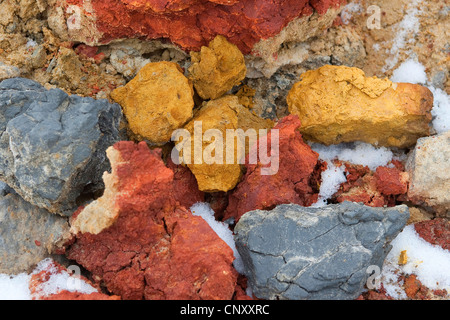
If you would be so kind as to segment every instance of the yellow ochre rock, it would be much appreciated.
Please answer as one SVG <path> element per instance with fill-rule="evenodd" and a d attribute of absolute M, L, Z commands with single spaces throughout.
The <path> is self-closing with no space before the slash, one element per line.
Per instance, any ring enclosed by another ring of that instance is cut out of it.
<path fill-rule="evenodd" d="M 248 137 L 254 132 L 253 138 L 257 139 L 260 129 L 270 130 L 275 123 L 271 120 L 263 119 L 253 114 L 246 108 L 239 104 L 238 97 L 229 95 L 218 99 L 203 103 L 202 107 L 196 112 L 193 119 L 184 127 L 189 133 L 189 137 L 183 137 L 177 146 L 184 161 L 197 179 L 199 190 L 207 192 L 227 191 L 233 189 L 239 181 L 241 176 L 241 166 L 239 159 L 247 154 L 252 140 Z M 248 135 L 240 135 L 236 129 L 242 129 L 240 132 Z"/>
<path fill-rule="evenodd" d="M 112 99 L 121 105 L 124 113 L 128 122 L 129 127 L 138 140 L 146 139 L 155 144 L 162 144 L 170 140 L 173 131 L 178 128 L 182 127 L 186 122 L 192 118 L 194 105 L 192 84 L 184 75 L 178 64 L 172 62 L 160 61 L 162 62 L 149 63 L 144 66 L 131 81 L 124 86 L 116 89 L 111 93 Z"/>
<path fill-rule="evenodd" d="M 246 73 L 246 67 L 244 57 L 238 47 L 228 42 L 225 37 L 218 35 L 210 42 L 208 47 L 203 46 L 200 52 L 191 52 L 191 65 L 188 69 L 189 77 L 193 82 L 195 88 L 199 96 L 205 100 L 219 98 L 236 85 L 240 83 L 245 77 Z"/>
<path fill-rule="evenodd" d="M 420 85 L 405 83 L 394 83 L 387 79 L 381 79 L 374 77 L 366 77 L 362 70 L 352 67 L 327 65 L 317 69 L 303 73 L 299 82 L 295 83 L 287 97 L 289 112 L 299 116 L 301 123 L 300 131 L 305 139 L 327 145 L 345 142 L 361 141 L 381 146 L 405 148 L 413 146 L 419 138 L 430 134 L 431 109 L 433 105 L 433 96 L 430 90 Z"/>

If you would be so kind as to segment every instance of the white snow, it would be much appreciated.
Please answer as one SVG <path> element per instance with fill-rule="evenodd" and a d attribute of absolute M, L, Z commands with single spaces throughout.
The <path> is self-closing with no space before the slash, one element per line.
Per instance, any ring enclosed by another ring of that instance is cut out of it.
<path fill-rule="evenodd" d="M 432 125 L 437 133 L 442 133 L 450 130 L 450 97 L 441 89 L 433 87 L 427 77 L 424 66 L 419 62 L 413 59 L 408 59 L 399 66 L 394 72 L 390 80 L 394 82 L 402 82 L 420 84 L 425 85 L 433 94 L 433 107 L 431 113 L 433 118 Z"/>
<path fill-rule="evenodd" d="M 373 171 L 380 166 L 387 166 L 394 157 L 393 152 L 387 148 L 383 147 L 374 147 L 373 145 L 362 142 L 356 142 L 354 143 L 345 143 L 327 146 L 317 143 L 310 143 L 311 148 L 319 154 L 319 159 L 327 162 L 328 166 L 321 176 L 322 180 L 320 188 L 318 201 L 311 206 L 316 207 L 320 207 L 326 205 L 329 198 L 338 191 L 340 185 L 347 181 L 345 174 L 345 166 L 337 167 L 332 160 L 337 160 L 346 161 L 354 164 L 368 166 Z"/>
<path fill-rule="evenodd" d="M 345 174 L 345 167 L 343 166 L 338 167 L 333 164 L 333 162 L 327 162 L 328 166 L 326 170 L 322 172 L 321 177 L 322 181 L 319 192 L 318 201 L 311 206 L 314 207 L 321 207 L 327 205 L 327 199 L 331 198 L 331 196 L 337 192 L 341 184 L 347 181 Z"/>
<path fill-rule="evenodd" d="M 224 222 L 217 221 L 214 216 L 214 212 L 208 203 L 203 202 L 199 202 L 191 206 L 190 210 L 193 215 L 202 217 L 209 225 L 213 230 L 233 251 L 235 259 L 233 264 L 238 273 L 243 274 L 244 272 L 244 267 L 242 259 L 236 247 L 233 235 L 233 232 L 229 229 L 229 225 Z"/>
<path fill-rule="evenodd" d="M 386 166 L 393 159 L 393 152 L 389 149 L 385 147 L 376 147 L 370 144 L 362 142 L 357 142 L 353 143 L 342 143 L 342 144 L 326 146 L 318 143 L 313 143 L 310 145 L 313 150 L 319 153 L 319 158 L 329 163 L 332 160 L 336 160 L 347 161 L 354 164 L 368 166 L 372 170 L 376 170 L 377 167 L 382 166 Z"/>
<path fill-rule="evenodd" d="M 432 124 L 437 133 L 442 133 L 450 130 L 450 97 L 443 90 L 429 86 L 430 91 L 433 93 L 434 98 L 433 109 L 431 110 L 432 118 L 433 116 Z"/>
<path fill-rule="evenodd" d="M 65 270 L 59 271 L 55 266 L 52 259 L 48 258 L 41 261 L 32 273 L 35 274 L 45 270 L 46 272 L 50 273 L 49 280 L 39 285 L 36 289 L 38 295 L 43 297 L 58 293 L 59 292 L 65 290 L 72 292 L 78 292 L 88 294 L 98 291 L 96 289 L 81 279 L 75 277 Z"/>
<path fill-rule="evenodd" d="M 31 276 L 25 273 L 20 273 L 22 274 L 14 275 L 0 274 L 0 300 L 31 300 L 31 294 L 29 288 L 29 281 Z"/>
<path fill-rule="evenodd" d="M 446 250 L 439 246 L 433 245 L 426 241 L 417 234 L 413 225 L 408 225 L 403 230 L 391 243 L 392 248 L 385 260 L 381 274 L 381 282 L 386 290 L 388 295 L 396 299 L 405 299 L 406 295 L 401 287 L 401 283 L 397 283 L 399 273 L 407 275 L 415 274 L 420 282 L 430 289 L 445 289 L 450 293 L 450 251 Z M 406 249 L 407 263 L 403 265 L 398 265 L 399 254 Z"/>
<path fill-rule="evenodd" d="M 72 292 L 88 293 L 97 292 L 97 290 L 83 280 L 80 279 L 71 275 L 65 270 L 57 272 L 59 271 L 54 265 L 52 259 L 48 258 L 41 261 L 36 267 L 31 274 L 22 273 L 15 275 L 0 274 L 0 300 L 31 300 L 33 297 L 29 288 L 29 282 L 32 276 L 33 275 L 45 270 L 51 274 L 47 281 L 37 286 L 36 291 L 38 297 L 44 297 L 65 290 Z"/>
<path fill-rule="evenodd" d="M 393 71 L 393 74 L 390 80 L 394 82 L 402 82 L 418 84 L 427 84 L 427 76 L 425 71 L 425 67 L 420 63 L 413 59 L 409 59 L 401 64 L 397 69 Z"/>

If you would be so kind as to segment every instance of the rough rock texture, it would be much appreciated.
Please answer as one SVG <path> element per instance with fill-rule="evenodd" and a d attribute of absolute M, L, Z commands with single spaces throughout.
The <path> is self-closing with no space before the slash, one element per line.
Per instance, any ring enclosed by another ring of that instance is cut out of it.
<path fill-rule="evenodd" d="M 246 172 L 241 181 L 234 190 L 230 193 L 224 219 L 233 218 L 237 221 L 246 212 L 257 209 L 263 209 L 268 210 L 273 209 L 276 205 L 286 203 L 295 203 L 306 207 L 317 201 L 321 171 L 327 166 L 318 160 L 318 154 L 302 141 L 302 137 L 299 132 L 300 122 L 297 116 L 290 115 L 280 120 L 267 136 L 268 146 L 266 150 L 270 151 L 275 142 L 278 146 L 278 150 L 274 149 L 272 156 L 278 158 L 278 166 L 277 171 L 270 175 L 263 175 L 261 170 L 270 168 L 271 164 L 263 164 L 258 157 L 257 164 L 246 163 Z M 278 133 L 279 139 L 271 140 L 275 129 Z M 260 147 L 261 140 L 250 152 L 256 152 Z M 267 138 L 262 138 L 264 145 Z"/>
<path fill-rule="evenodd" d="M 332 66 L 328 65 L 302 74 L 301 80 L 294 85 L 288 94 L 287 101 L 290 113 L 298 115 L 302 123 L 301 131 L 305 139 L 329 145 L 343 142 L 362 141 L 376 145 L 404 148 L 413 146 L 419 138 L 430 134 L 431 109 L 433 105 L 433 96 L 430 90 L 420 85 L 401 83 L 393 83 L 387 79 L 379 79 L 375 77 L 366 77 L 361 69 L 342 66 Z"/>
<path fill-rule="evenodd" d="M 182 165 L 176 165 L 169 156 L 167 161 L 167 167 L 171 169 L 174 174 L 174 178 L 173 182 L 175 191 L 174 196 L 180 205 L 186 208 L 190 208 L 194 204 L 198 202 L 205 202 L 205 193 L 199 190 L 198 184 L 196 179 L 190 169 Z"/>
<path fill-rule="evenodd" d="M 51 13 L 53 24 L 53 29 L 60 31 L 60 37 L 93 45 L 104 44 L 116 39 L 131 38 L 141 38 L 150 39 L 165 38 L 187 50 L 198 50 L 218 34 L 224 35 L 244 53 L 250 53 L 253 47 L 258 41 L 275 36 L 291 21 L 298 17 L 309 16 L 315 11 L 321 15 L 325 14 L 330 7 L 337 8 L 340 4 L 341 0 L 293 0 L 285 1 L 259 0 L 219 1 L 201 0 L 197 1 L 187 0 L 150 1 L 108 0 L 93 0 L 85 2 L 78 0 L 66 0 L 51 8 Z"/>
<path fill-rule="evenodd" d="M 193 115 L 193 111 L 194 103 L 192 86 L 189 81 L 184 75 L 180 67 L 175 63 L 163 61 L 145 65 L 139 72 L 134 79 L 129 82 L 124 86 L 116 89 L 111 93 L 111 97 L 122 106 L 124 114 L 127 119 L 130 130 L 141 140 L 146 139 L 155 144 L 161 144 L 169 141 L 174 130 L 183 126 Z"/>
<path fill-rule="evenodd" d="M 270 129 L 273 125 L 272 120 L 265 120 L 254 115 L 247 109 L 239 104 L 238 97 L 230 95 L 205 103 L 195 114 L 193 119 L 186 124 L 185 128 L 190 134 L 191 137 L 177 144 L 184 161 L 195 176 L 200 190 L 206 192 L 216 192 L 221 191 L 225 192 L 234 188 L 239 181 L 242 174 L 240 159 L 247 154 L 252 142 L 250 139 L 243 140 L 239 139 L 234 139 L 232 135 L 237 129 L 241 129 L 244 133 L 251 129 L 258 135 L 260 129 Z M 202 149 L 197 152 L 195 151 L 196 139 L 204 137 L 201 145 Z M 206 135 L 208 131 L 214 133 L 211 138 Z M 232 150 L 234 155 L 227 153 L 227 149 Z M 220 152 L 219 144 L 222 144 L 222 152 Z M 190 150 L 190 156 L 185 151 Z M 256 136 L 252 143 L 256 142 Z"/>
<path fill-rule="evenodd" d="M 439 135 L 419 139 L 414 149 L 409 155 L 406 164 L 406 169 L 410 176 L 410 183 L 408 193 L 408 198 L 416 204 L 424 205 L 431 208 L 439 215 L 446 216 L 450 216 L 450 181 L 450 132 L 446 132 Z"/>
<path fill-rule="evenodd" d="M 382 266 L 383 261 L 390 249 L 390 241 L 401 231 L 409 217 L 408 208 L 404 205 L 391 208 L 373 208 L 350 202 L 345 202 L 338 205 L 331 205 L 321 208 L 307 208 L 291 204 L 278 206 L 270 211 L 254 210 L 243 215 L 234 229 L 237 248 L 243 259 L 249 283 L 255 296 L 262 299 L 335 299 L 356 299 L 362 292 L 368 275 L 367 268 L 372 265 Z"/>
<path fill-rule="evenodd" d="M 189 79 L 191 79 L 198 94 L 203 100 L 216 99 L 222 96 L 245 78 L 246 72 L 245 60 L 243 55 L 236 46 L 228 42 L 224 36 L 217 36 L 209 43 L 208 47 L 203 46 L 199 52 L 191 51 L 191 65 L 188 70 L 189 74 Z"/>
<path fill-rule="evenodd" d="M 106 100 L 96 100 L 67 94 L 58 89 L 47 90 L 36 82 L 21 78 L 13 78 L 0 82 L 0 110 L 1 116 L 0 135 L 0 179 L 5 182 L 27 201 L 54 213 L 70 215 L 77 206 L 77 198 L 83 193 L 93 192 L 102 188 L 101 173 L 109 168 L 105 152 L 106 148 L 119 140 L 119 126 L 122 116 L 119 105 L 110 103 Z"/>
<path fill-rule="evenodd" d="M 38 263 L 52 254 L 57 246 L 61 245 L 64 240 L 69 236 L 69 225 L 66 219 L 60 216 L 52 214 L 44 209 L 34 206 L 25 201 L 19 196 L 13 192 L 0 197 L 0 273 L 13 274 L 17 274 L 23 272 L 29 272 Z"/>
<path fill-rule="evenodd" d="M 376 171 L 372 171 L 366 166 L 356 165 L 346 162 L 340 164 L 345 166 L 345 173 L 347 181 L 341 184 L 338 191 L 333 195 L 332 199 L 337 202 L 342 202 L 346 201 L 359 202 L 372 207 L 395 206 L 399 200 L 404 200 L 408 189 L 409 175 L 398 167 L 378 167 Z"/>
<path fill-rule="evenodd" d="M 115 144 L 108 152 L 112 166 L 111 174 L 105 173 L 106 189 L 102 201 L 93 202 L 78 214 L 72 222 L 72 229 L 76 234 L 75 242 L 67 248 L 67 257 L 75 261 L 91 272 L 94 280 L 102 284 L 112 293 L 128 299 L 232 299 L 236 284 L 237 273 L 232 266 L 234 258 L 231 248 L 222 240 L 216 234 L 202 218 L 191 214 L 188 210 L 178 205 L 174 196 L 173 171 L 165 166 L 158 151 L 150 150 L 144 142 L 137 144 L 126 140 Z"/>
<path fill-rule="evenodd" d="M 437 245 L 443 248 L 443 249 L 450 250 L 450 223 L 447 219 L 439 218 L 435 218 L 437 219 L 423 221 L 418 223 L 414 224 L 414 227 L 419 236 L 428 242 L 434 245 Z"/>
<path fill-rule="evenodd" d="M 367 55 L 363 70 L 370 76 L 375 75 L 379 77 L 391 76 L 394 70 L 403 62 L 412 58 L 416 59 L 426 68 L 429 81 L 436 87 L 450 93 L 450 61 L 448 57 L 449 52 L 450 24 L 448 4 L 439 0 L 418 1 L 404 0 L 393 1 L 387 0 L 352 0 L 347 11 L 349 17 L 345 23 L 364 38 Z M 375 11 L 369 9 L 371 5 L 376 5 L 381 15 L 380 20 L 380 26 L 374 28 L 369 17 L 372 16 L 372 23 Z"/>
<path fill-rule="evenodd" d="M 326 30 L 331 27 L 336 18 L 340 12 L 340 8 L 330 8 L 324 13 L 314 12 L 313 14 L 297 18 L 292 21 L 276 35 L 267 39 L 263 39 L 254 45 L 250 55 L 246 56 L 250 77 L 254 78 L 261 76 L 268 78 L 272 76 L 278 69 L 284 66 L 295 65 L 303 63 L 309 63 L 316 58 L 312 56 L 310 43 L 317 37 L 323 37 Z M 335 61 L 339 60 L 342 56 L 341 51 L 337 50 L 332 54 L 336 56 Z M 327 59 L 323 51 L 323 56 L 317 58 L 323 60 Z M 352 58 L 349 56 L 343 59 L 347 61 Z M 338 42 L 333 39 L 329 43 Z M 351 46 L 358 46 L 358 42 L 356 44 Z"/>

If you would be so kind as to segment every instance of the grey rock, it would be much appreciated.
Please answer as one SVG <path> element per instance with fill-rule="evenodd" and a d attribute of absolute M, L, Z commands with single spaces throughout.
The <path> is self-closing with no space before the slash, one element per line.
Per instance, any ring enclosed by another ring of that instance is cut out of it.
<path fill-rule="evenodd" d="M 23 200 L 20 196 L 15 193 L 11 193 L 0 197 L 0 273 L 13 274 L 31 271 L 38 262 L 50 256 L 55 248 L 69 236 L 69 225 L 66 218 L 58 215 L 52 214 L 44 209 L 34 206 Z"/>
<path fill-rule="evenodd" d="M 0 83 L 0 179 L 11 187 L 28 202 L 54 213 L 70 215 L 77 206 L 77 199 L 84 192 L 92 192 L 103 189 L 102 173 L 110 168 L 105 149 L 119 140 L 119 125 L 123 115 L 119 105 L 110 103 L 106 100 L 95 100 L 74 95 L 70 96 L 60 89 L 47 90 L 35 81 L 21 78 L 6 79 Z"/>
<path fill-rule="evenodd" d="M 432 210 L 439 216 L 450 217 L 450 131 L 437 135 L 418 139 L 415 147 L 408 156 L 405 167 L 409 175 L 410 182 L 408 192 L 408 199 L 414 203 L 423 206 Z"/>
<path fill-rule="evenodd" d="M 320 208 L 304 207 L 292 204 L 280 205 L 270 211 L 257 210 L 248 212 L 241 217 L 234 230 L 236 245 L 244 263 L 245 272 L 254 295 L 262 299 L 280 299 L 299 300 L 304 299 L 323 300 L 332 300 L 355 299 L 361 294 L 369 274 L 368 267 L 375 265 L 381 268 L 384 260 L 391 248 L 390 241 L 403 229 L 409 217 L 408 207 L 404 205 L 391 208 L 374 208 L 351 202 L 345 202 Z"/>

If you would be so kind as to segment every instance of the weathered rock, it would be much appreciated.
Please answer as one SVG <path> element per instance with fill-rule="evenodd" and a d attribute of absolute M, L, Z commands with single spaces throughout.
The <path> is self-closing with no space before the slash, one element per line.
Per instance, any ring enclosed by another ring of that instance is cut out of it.
<path fill-rule="evenodd" d="M 234 218 L 236 222 L 246 212 L 257 209 L 263 209 L 268 210 L 273 209 L 276 205 L 286 203 L 294 203 L 305 206 L 309 206 L 318 200 L 318 185 L 323 167 L 323 163 L 317 159 L 319 155 L 303 142 L 299 129 L 300 123 L 297 116 L 290 115 L 280 120 L 264 139 L 254 146 L 252 152 L 257 152 L 267 140 L 267 151 L 271 150 L 275 146 L 271 154 L 273 163 L 262 163 L 259 157 L 257 163 L 245 162 L 246 172 L 241 181 L 229 196 L 227 208 L 223 219 Z M 276 170 L 273 174 L 262 174 L 262 170 L 266 170 L 270 168 Z M 274 132 L 278 133 L 278 138 L 271 139 Z"/>
<path fill-rule="evenodd" d="M 172 161 L 171 157 L 168 157 L 167 162 L 167 167 L 173 171 L 174 175 L 173 185 L 175 190 L 174 195 L 180 206 L 187 208 L 189 208 L 193 205 L 198 202 L 205 202 L 205 193 L 199 190 L 197 181 L 190 169 L 182 165 L 177 165 Z"/>
<path fill-rule="evenodd" d="M 332 197 L 333 200 L 339 202 L 349 201 L 361 203 L 372 207 L 395 206 L 397 201 L 405 197 L 408 187 L 408 181 L 409 174 L 396 167 L 378 167 L 375 171 L 371 171 L 368 166 L 356 165 L 346 162 L 340 164 L 345 166 L 345 173 L 347 181 L 341 184 L 338 191 Z"/>
<path fill-rule="evenodd" d="M 215 1 L 207 0 L 189 1 L 183 0 L 157 1 L 99 0 L 93 0 L 87 3 L 79 0 L 65 0 L 50 8 L 49 13 L 53 29 L 59 32 L 59 36 L 68 40 L 80 42 L 90 45 L 105 44 L 117 39 L 132 38 L 143 38 L 147 40 L 161 38 L 166 38 L 186 50 L 199 50 L 201 46 L 205 45 L 217 35 L 221 34 L 238 46 L 243 53 L 250 53 L 255 44 L 262 39 L 266 39 L 276 36 L 290 22 L 297 17 L 313 15 L 314 9 L 319 14 L 313 20 L 320 20 L 320 15 L 324 15 L 328 9 L 339 7 L 341 0 L 316 0 L 312 1 L 304 0 L 275 1 L 263 0 L 258 1 L 252 0 Z M 281 39 L 274 42 L 273 46 L 282 44 L 280 42 L 292 34 L 292 27 Z M 297 38 L 304 34 L 300 31 Z"/>
<path fill-rule="evenodd" d="M 240 104 L 237 97 L 229 95 L 206 103 L 195 114 L 193 119 L 186 124 L 185 128 L 189 133 L 189 137 L 176 145 L 182 156 L 183 163 L 187 165 L 195 176 L 200 190 L 206 192 L 228 191 L 234 188 L 242 175 L 241 166 L 241 160 L 247 153 L 252 143 L 251 139 L 243 141 L 236 130 L 240 129 L 244 132 L 255 133 L 253 143 L 255 143 L 260 130 L 269 129 L 273 126 L 273 121 L 263 119 L 256 116 Z M 201 142 L 201 150 L 195 151 L 196 140 Z M 233 133 L 236 133 L 238 138 L 235 140 Z M 190 149 L 190 155 L 186 153 Z"/>
<path fill-rule="evenodd" d="M 54 213 L 70 215 L 77 206 L 77 199 L 83 192 L 93 192 L 102 188 L 101 173 L 109 168 L 105 152 L 106 148 L 119 140 L 119 126 L 122 115 L 119 105 L 110 103 L 106 100 L 95 100 L 74 95 L 70 96 L 58 89 L 47 90 L 36 82 L 20 78 L 3 80 L 0 84 L 0 110 L 1 116 L 0 135 L 0 179 L 5 182 L 27 201 Z"/>
<path fill-rule="evenodd" d="M 418 235 L 431 244 L 439 246 L 446 250 L 450 250 L 450 223 L 447 219 L 441 218 L 435 218 L 437 219 L 422 221 L 414 224 L 414 228 Z"/>
<path fill-rule="evenodd" d="M 350 202 L 345 202 L 338 205 L 331 205 L 321 208 L 307 208 L 291 204 L 278 206 L 270 211 L 254 210 L 243 215 L 234 229 L 237 248 L 243 259 L 250 286 L 254 295 L 261 299 L 323 299 L 336 300 L 357 298 L 362 292 L 369 273 L 367 273 L 368 267 L 374 265 L 381 267 L 390 247 L 389 242 L 401 231 L 409 217 L 408 208 L 404 205 L 391 208 L 373 208 Z"/>
<path fill-rule="evenodd" d="M 144 141 L 138 144 L 124 140 L 107 149 L 112 167 L 111 174 L 105 173 L 105 182 L 106 188 L 103 196 L 83 209 L 72 221 L 72 230 L 76 235 L 75 242 L 67 248 L 67 257 L 76 261 L 93 274 L 93 278 L 96 282 L 101 283 L 112 293 L 128 299 L 231 299 L 235 289 L 237 274 L 232 265 L 234 258 L 231 248 L 218 236 L 201 217 L 194 216 L 183 207 L 179 206 L 174 196 L 173 171 L 165 166 L 158 151 L 149 149 Z"/>
<path fill-rule="evenodd" d="M 446 216 L 450 215 L 450 154 L 450 131 L 432 137 L 422 138 L 418 140 L 414 150 L 409 155 L 406 164 L 406 171 L 409 173 L 410 179 L 408 194 L 408 199 L 417 204 L 430 207 L 439 215 Z"/>
<path fill-rule="evenodd" d="M 54 251 L 69 235 L 69 225 L 66 218 L 56 215 L 50 213 L 44 209 L 32 205 L 25 201 L 15 193 L 11 193 L 0 197 L 0 273 L 15 274 L 31 271 L 40 261 L 50 256 Z"/>
<path fill-rule="evenodd" d="M 169 141 L 174 130 L 181 127 L 192 117 L 194 104 L 192 86 L 184 75 L 180 67 L 176 63 L 162 61 L 145 65 L 139 72 L 134 79 L 129 82 L 124 86 L 116 89 L 111 93 L 111 97 L 122 106 L 124 114 L 127 118 L 130 129 L 136 135 L 138 139 L 146 139 L 155 144 L 161 144 Z"/>
<path fill-rule="evenodd" d="M 287 101 L 290 113 L 298 115 L 302 123 L 301 131 L 305 139 L 329 145 L 343 142 L 362 141 L 376 145 L 404 148 L 413 146 L 419 138 L 430 134 L 431 109 L 433 105 L 433 96 L 430 90 L 420 85 L 403 83 L 393 83 L 387 79 L 379 79 L 375 77 L 366 77 L 361 69 L 342 66 L 333 66 L 327 65 L 313 71 L 309 71 L 301 75 L 301 80 L 294 85 L 287 97 Z"/>
<path fill-rule="evenodd" d="M 212 99 L 216 99 L 222 96 L 245 78 L 246 72 L 246 67 L 243 55 L 235 45 L 228 42 L 224 36 L 217 36 L 209 43 L 208 47 L 203 46 L 199 52 L 191 51 L 191 65 L 188 70 L 189 74 L 189 79 L 193 81 L 194 86 L 199 96 L 205 100 Z"/>

